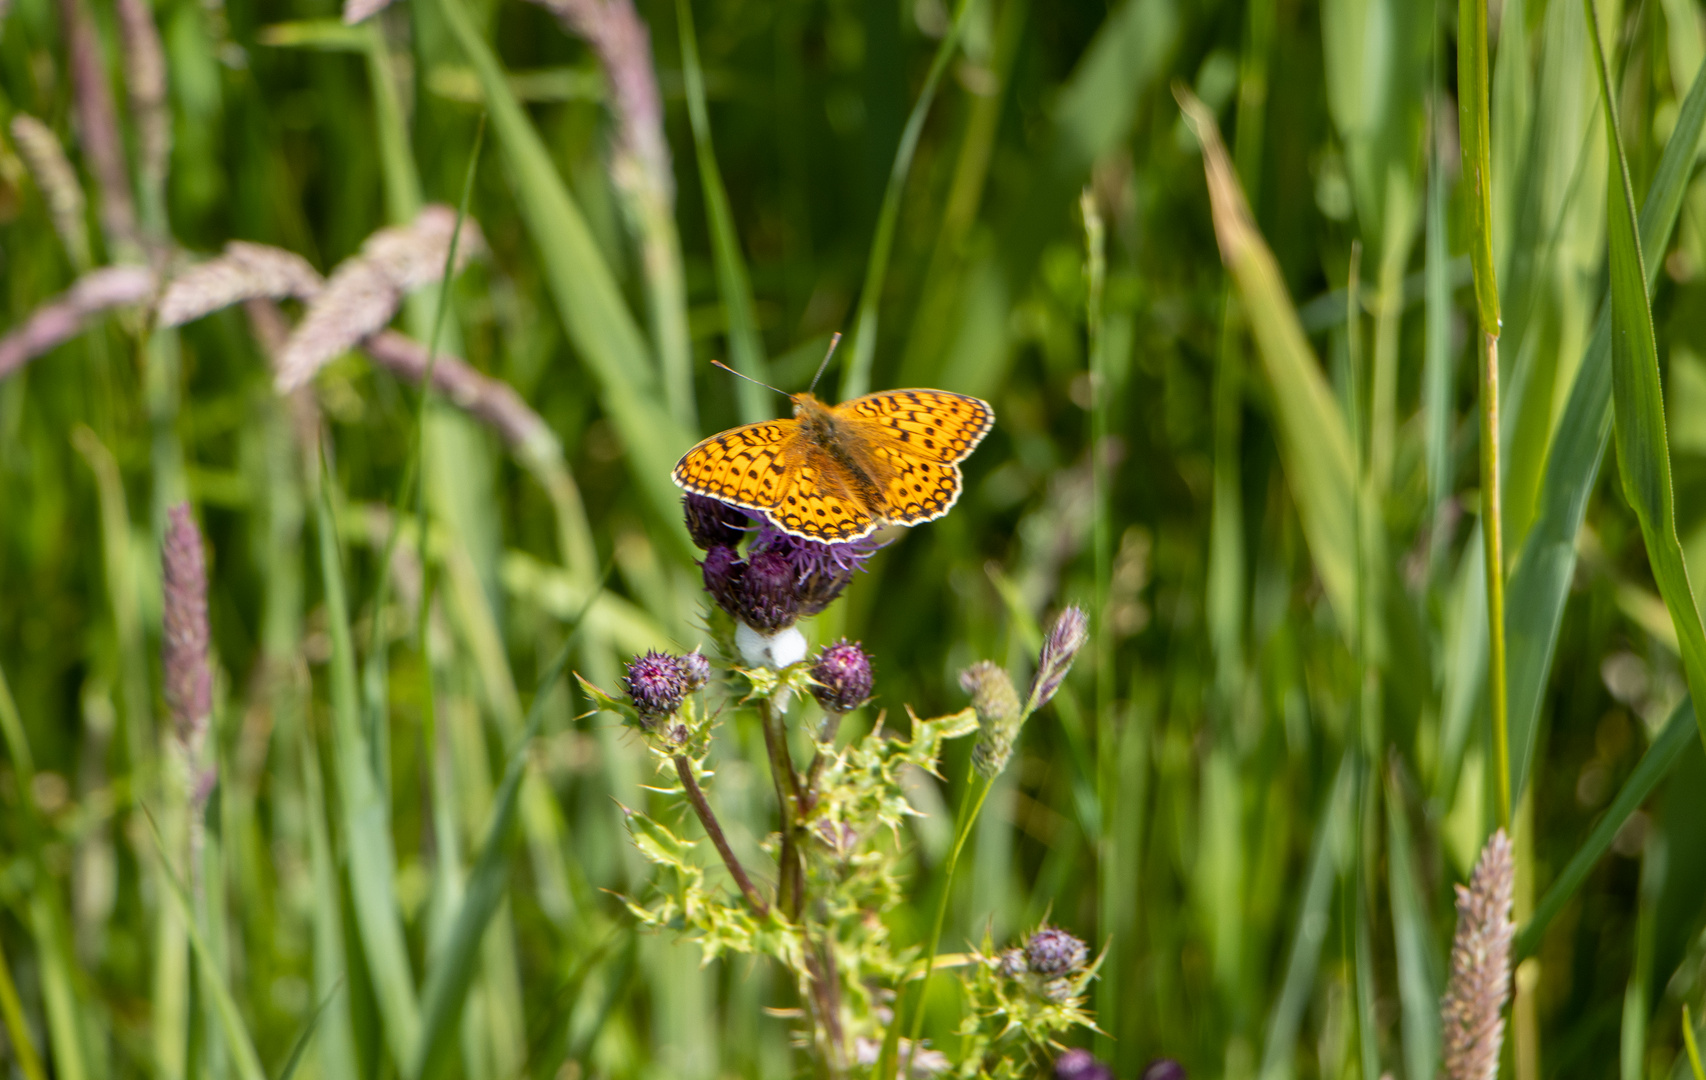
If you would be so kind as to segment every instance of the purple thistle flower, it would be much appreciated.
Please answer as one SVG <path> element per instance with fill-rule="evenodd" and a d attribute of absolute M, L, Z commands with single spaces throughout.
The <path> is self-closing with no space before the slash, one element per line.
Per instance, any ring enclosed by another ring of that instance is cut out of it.
<path fill-rule="evenodd" d="M 1031 936 L 1025 946 L 1025 955 L 1032 973 L 1045 978 L 1054 978 L 1070 974 L 1082 966 L 1088 958 L 1088 951 L 1084 942 L 1066 931 L 1051 927 L 1044 927 Z"/>
<path fill-rule="evenodd" d="M 207 613 L 207 568 L 202 538 L 187 503 L 179 503 L 168 508 L 168 523 L 162 551 L 163 577 L 163 648 L 164 692 L 181 740 L 194 753 L 205 734 L 211 711 L 210 637 Z"/>
<path fill-rule="evenodd" d="M 689 534 L 708 555 L 702 563 L 705 587 L 717 604 L 761 636 L 770 636 L 792 625 L 797 619 L 818 614 L 837 598 L 879 545 L 867 538 L 840 544 L 818 542 L 784 533 L 759 516 L 702 495 L 690 494 L 684 499 L 684 515 Z M 744 561 L 735 549 L 750 536 Z"/>
<path fill-rule="evenodd" d="M 622 682 L 636 709 L 644 720 L 650 721 L 674 714 L 682 704 L 686 691 L 686 682 L 679 659 L 666 653 L 649 651 L 630 662 Z"/>
<path fill-rule="evenodd" d="M 1042 649 L 1030 691 L 1026 712 L 1033 711 L 1047 703 L 1057 692 L 1071 668 L 1077 654 L 1088 639 L 1088 619 L 1086 613 L 1078 606 L 1068 606 L 1059 616 L 1050 631 Z"/>
<path fill-rule="evenodd" d="M 881 545 L 867 537 L 844 543 L 829 543 L 800 538 L 776 529 L 766 522 L 761 527 L 751 548 L 752 552 L 766 551 L 778 553 L 786 558 L 796 575 L 801 617 L 818 614 L 839 597 L 856 572 L 864 569 L 866 561 Z"/>
<path fill-rule="evenodd" d="M 690 535 L 697 546 L 705 551 L 719 545 L 735 548 L 750 534 L 751 518 L 744 511 L 714 499 L 690 492 L 683 499 L 685 522 Z"/>
<path fill-rule="evenodd" d="M 811 672 L 814 683 L 811 692 L 825 712 L 838 715 L 847 713 L 869 701 L 873 683 L 870 659 L 858 644 L 843 640 L 822 650 Z"/>
<path fill-rule="evenodd" d="M 1073 1049 L 1065 1052 L 1055 1061 L 1054 1074 L 1056 1080 L 1114 1080 L 1114 1075 L 1110 1067 L 1094 1057 L 1092 1053 L 1083 1049 Z"/>

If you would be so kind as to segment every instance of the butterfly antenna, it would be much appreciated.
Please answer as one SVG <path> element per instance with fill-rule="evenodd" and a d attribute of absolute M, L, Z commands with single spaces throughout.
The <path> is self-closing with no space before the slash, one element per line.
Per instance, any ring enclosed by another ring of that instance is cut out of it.
<path fill-rule="evenodd" d="M 808 393 L 812 392 L 826 369 L 842 337 L 841 332 L 837 331 L 833 333 L 825 356 L 818 369 L 808 389 Z"/>
<path fill-rule="evenodd" d="M 788 393 L 738 371 L 719 360 L 714 359 L 710 361 L 712 365 L 743 379 L 787 397 L 793 397 Z"/>

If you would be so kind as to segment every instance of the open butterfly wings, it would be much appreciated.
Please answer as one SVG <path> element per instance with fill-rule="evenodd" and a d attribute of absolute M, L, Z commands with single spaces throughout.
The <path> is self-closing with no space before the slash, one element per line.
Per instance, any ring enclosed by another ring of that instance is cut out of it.
<path fill-rule="evenodd" d="M 836 422 L 837 448 L 879 486 L 874 498 L 867 498 L 844 463 L 811 440 L 797 420 L 773 421 L 736 428 L 705 440 L 684 455 L 672 474 L 683 489 L 764 514 L 777 529 L 813 540 L 844 543 L 867 535 L 884 521 L 910 525 L 941 518 L 955 504 L 962 486 L 958 463 L 968 456 L 994 423 L 988 404 L 974 398 L 935 390 L 915 389 L 874 393 L 828 408 Z"/>

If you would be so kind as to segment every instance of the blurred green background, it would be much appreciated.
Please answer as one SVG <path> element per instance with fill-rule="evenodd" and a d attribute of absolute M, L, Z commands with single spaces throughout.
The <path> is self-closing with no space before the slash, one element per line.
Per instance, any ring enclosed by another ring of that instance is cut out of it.
<path fill-rule="evenodd" d="M 1033 721 L 987 807 L 956 885 L 944 949 L 1017 936 L 1046 917 L 1105 948 L 1094 1048 L 1125 1077 L 1168 1055 L 1203 1077 L 1432 1077 L 1456 882 L 1494 825 L 1466 192 L 1458 168 L 1454 9 L 1419 0 L 1119 0 L 1113 3 L 723 0 L 643 0 L 667 146 L 642 153 L 600 55 L 544 8 L 515 0 L 408 0 L 350 27 L 330 0 L 10 0 L 0 30 L 0 285 L 9 332 L 94 265 L 208 257 L 236 238 L 291 249 L 328 274 L 378 228 L 412 221 L 423 200 L 457 205 L 477 146 L 468 214 L 486 243 L 450 288 L 438 348 L 514 389 L 556 436 L 517 446 L 442 398 L 424 410 L 425 575 L 415 529 L 416 386 L 351 351 L 295 395 L 277 393 L 259 321 L 236 306 L 180 329 L 156 329 L 132 306 L 0 377 L 0 918 L 8 1074 L 33 1079 L 19 1031 L 59 1078 L 251 1076 L 234 1023 L 275 1077 L 312 1024 L 300 1075 L 408 1076 L 427 980 L 543 668 L 573 629 L 572 667 L 608 687 L 633 651 L 700 642 L 704 600 L 667 469 L 693 439 L 788 406 L 708 366 L 720 357 L 791 392 L 807 384 L 833 330 L 849 332 L 823 396 L 923 385 L 986 397 L 997 414 L 952 515 L 895 539 L 809 634 L 863 640 L 891 723 L 963 708 L 956 672 L 983 656 L 1025 669 L 1044 621 L 1069 601 L 1092 611 L 1093 640 L 1056 707 Z M 1584 10 L 1568 0 L 1504 0 L 1493 13 L 1492 208 L 1504 321 L 1503 439 L 1519 926 L 1527 924 L 1505 1065 L 1518 1078 L 1679 1076 L 1682 1005 L 1706 1012 L 1706 771 L 1669 619 L 1611 461 L 1607 345 L 1592 336 L 1606 286 L 1608 146 Z M 645 749 L 559 684 L 530 750 L 500 908 L 478 951 L 446 1076 L 695 1078 L 811 1073 L 788 1043 L 789 985 L 760 962 L 701 965 L 695 945 L 636 933 L 616 896 L 646 879 L 612 800 L 647 805 Z M 1685 0 L 1599 7 L 1636 203 L 1670 201 L 1646 238 L 1681 543 L 1706 583 L 1706 187 L 1694 178 L 1702 115 L 1684 105 L 1706 53 L 1701 9 Z M 190 499 L 210 544 L 217 790 L 207 810 L 194 955 L 150 825 L 179 836 L 187 810 L 161 691 L 159 543 L 169 503 Z M 1216 115 L 1309 344 L 1286 368 L 1261 335 L 1295 316 L 1273 297 L 1241 301 L 1220 261 L 1199 148 L 1174 98 L 1187 87 Z M 969 745 L 916 787 L 913 904 L 882 913 L 903 941 L 925 936 Z M 714 797 L 751 862 L 775 812 L 754 726 L 722 728 Z M 27 113 L 62 142 L 81 201 L 45 182 L 16 132 Z M 164 56 L 163 103 L 138 78 L 136 11 L 152 18 Z M 960 1006 L 951 979 L 936 980 L 927 1030 L 951 1055 Z M 395 324 L 422 344 L 434 336 L 437 288 L 415 292 Z"/>

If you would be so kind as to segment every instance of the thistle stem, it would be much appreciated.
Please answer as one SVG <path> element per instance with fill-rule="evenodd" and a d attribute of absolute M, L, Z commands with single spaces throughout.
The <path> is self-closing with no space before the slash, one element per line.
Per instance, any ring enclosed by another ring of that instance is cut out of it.
<path fill-rule="evenodd" d="M 800 782 L 788 753 L 786 738 L 772 700 L 767 698 L 760 701 L 759 710 L 767 753 L 775 784 L 782 821 L 779 867 L 778 904 L 789 918 L 797 917 L 803 903 L 803 869 L 800 865 L 795 833 L 800 805 Z"/>
<path fill-rule="evenodd" d="M 685 756 L 677 754 L 673 759 L 677 772 L 687 796 L 701 823 L 734 880 L 749 904 L 760 917 L 768 916 L 769 906 L 757 890 L 730 846 L 723 831 L 694 775 L 691 763 Z"/>

